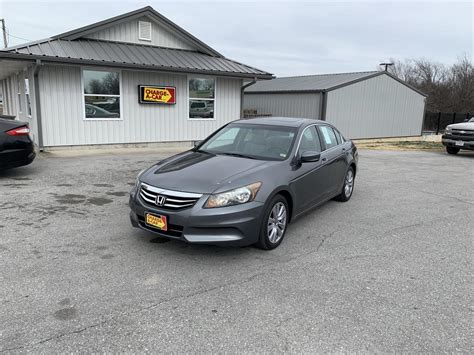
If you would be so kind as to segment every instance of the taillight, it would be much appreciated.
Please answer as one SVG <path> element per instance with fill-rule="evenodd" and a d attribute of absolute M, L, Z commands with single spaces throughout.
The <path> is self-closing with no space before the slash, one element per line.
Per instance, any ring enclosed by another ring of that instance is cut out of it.
<path fill-rule="evenodd" d="M 20 127 L 6 131 L 6 134 L 12 136 L 25 136 L 29 134 L 30 132 L 30 130 L 28 126 L 22 126 Z"/>

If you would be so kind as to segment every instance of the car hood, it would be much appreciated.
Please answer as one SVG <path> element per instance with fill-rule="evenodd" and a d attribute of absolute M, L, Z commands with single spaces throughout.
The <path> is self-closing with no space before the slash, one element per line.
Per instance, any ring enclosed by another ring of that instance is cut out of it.
<path fill-rule="evenodd" d="M 451 124 L 446 127 L 452 129 L 469 130 L 474 130 L 474 122 L 462 122 L 464 123 Z"/>
<path fill-rule="evenodd" d="M 224 191 L 241 186 L 236 186 L 234 182 L 242 182 L 243 177 L 249 176 L 249 182 L 244 182 L 249 184 L 257 181 L 251 181 L 250 177 L 258 171 L 271 167 L 277 161 L 266 161 L 222 155 L 218 155 L 200 152 L 188 151 L 164 160 L 146 170 L 140 177 L 140 181 L 161 188 L 186 192 L 205 193 L 211 193 L 217 190 Z"/>

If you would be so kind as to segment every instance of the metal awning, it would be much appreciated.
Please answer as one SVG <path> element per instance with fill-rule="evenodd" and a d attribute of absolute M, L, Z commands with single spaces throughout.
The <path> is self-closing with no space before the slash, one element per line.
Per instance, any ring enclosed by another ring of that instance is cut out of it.
<path fill-rule="evenodd" d="M 54 39 L 41 40 L 20 46 L 0 50 L 0 59 L 35 60 L 39 59 L 44 63 L 64 63 L 84 65 L 94 65 L 177 72 L 188 72 L 258 79 L 272 79 L 272 74 L 237 62 L 226 58 L 213 56 L 196 51 L 177 49 L 130 43 L 85 39 L 70 40 Z"/>

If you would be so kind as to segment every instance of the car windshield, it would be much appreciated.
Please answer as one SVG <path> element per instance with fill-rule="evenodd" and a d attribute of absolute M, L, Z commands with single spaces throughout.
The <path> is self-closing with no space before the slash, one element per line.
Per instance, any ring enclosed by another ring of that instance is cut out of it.
<path fill-rule="evenodd" d="M 246 124 L 232 124 L 225 127 L 201 145 L 197 150 L 211 153 L 244 157 L 249 158 L 265 160 L 283 160 L 287 158 L 293 144 L 296 133 L 296 129 L 292 127 Z"/>
<path fill-rule="evenodd" d="M 468 121 L 470 122 L 474 122 L 474 117 L 473 117 Z"/>

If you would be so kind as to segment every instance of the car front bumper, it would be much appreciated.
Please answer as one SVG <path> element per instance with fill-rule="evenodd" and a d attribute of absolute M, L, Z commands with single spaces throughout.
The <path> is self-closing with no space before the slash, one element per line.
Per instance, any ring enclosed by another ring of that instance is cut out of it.
<path fill-rule="evenodd" d="M 455 137 L 442 135 L 442 143 L 444 146 L 457 148 L 462 149 L 470 150 L 474 150 L 474 140 L 455 139 L 457 138 Z M 463 143 L 458 143 L 461 142 Z"/>
<path fill-rule="evenodd" d="M 192 243 L 239 246 L 251 245 L 258 241 L 264 207 L 263 203 L 255 201 L 239 205 L 217 208 L 204 209 L 203 206 L 209 195 L 203 195 L 193 207 L 180 210 L 161 209 L 150 205 L 142 201 L 135 188 L 130 194 L 129 203 L 131 209 L 130 214 L 130 219 L 133 226 L 165 237 Z M 145 213 L 151 213 L 157 215 L 163 215 L 167 217 L 168 228 L 166 232 L 150 226 L 145 223 Z"/>

